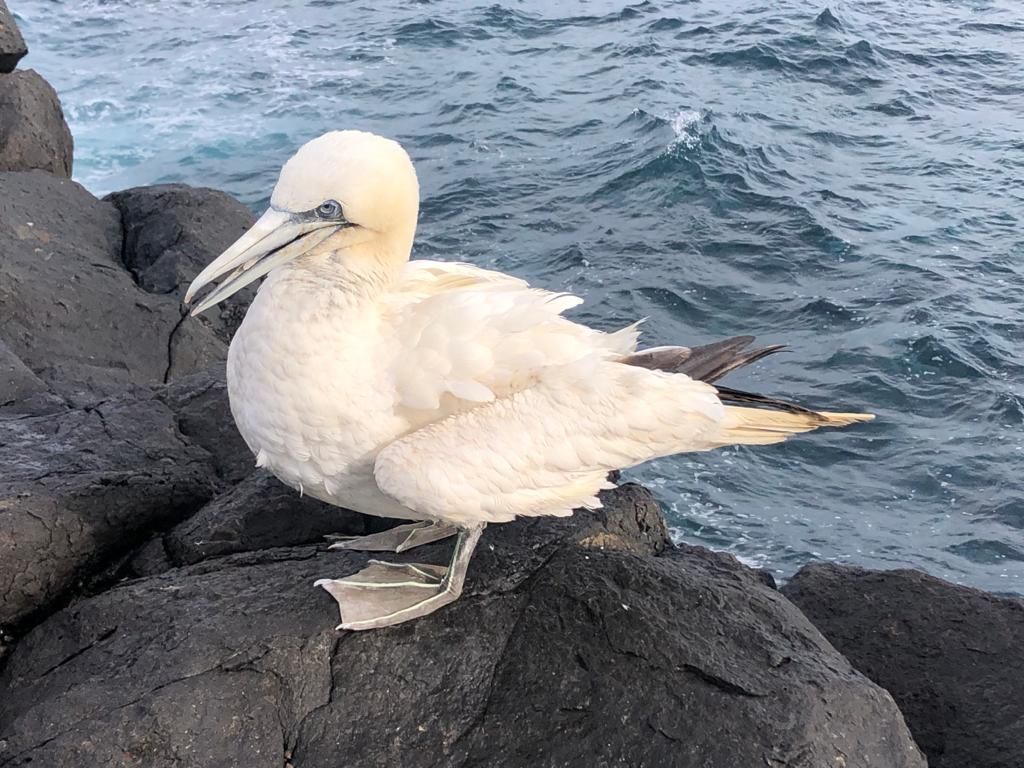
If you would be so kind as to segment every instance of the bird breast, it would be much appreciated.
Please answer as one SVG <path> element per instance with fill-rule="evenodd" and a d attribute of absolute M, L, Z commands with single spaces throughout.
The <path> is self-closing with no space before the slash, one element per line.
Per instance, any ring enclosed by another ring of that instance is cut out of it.
<path fill-rule="evenodd" d="M 290 279 L 288 274 L 272 276 L 264 283 L 235 335 L 229 349 L 227 375 L 231 409 L 240 433 L 257 457 L 257 465 L 267 467 L 285 483 L 324 499 L 344 504 L 344 493 L 372 482 L 373 462 L 380 449 L 408 428 L 394 410 L 393 384 L 387 382 L 379 314 L 358 296 L 330 286 L 311 284 L 308 278 Z"/>

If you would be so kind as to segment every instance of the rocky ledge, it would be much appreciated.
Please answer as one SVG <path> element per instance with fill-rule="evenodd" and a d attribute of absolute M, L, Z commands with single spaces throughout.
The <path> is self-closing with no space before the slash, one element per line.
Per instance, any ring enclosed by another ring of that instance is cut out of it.
<path fill-rule="evenodd" d="M 252 294 L 240 294 L 210 318 L 184 321 L 180 294 L 199 268 L 251 223 L 251 213 L 224 193 L 175 185 L 128 190 L 100 200 L 71 180 L 70 135 L 55 97 L 33 72 L 0 75 L 0 136 L 0 466 L 0 738 L 0 766 L 326 768 L 330 766 L 602 766 L 920 768 L 923 746 L 934 766 L 1020 766 L 1022 605 L 912 573 L 880 574 L 823 566 L 806 569 L 780 593 L 769 578 L 720 553 L 669 543 L 660 510 L 647 491 L 630 483 L 604 494 L 604 510 L 564 519 L 521 521 L 487 530 L 461 601 L 421 620 L 369 633 L 337 632 L 335 603 L 312 580 L 355 572 L 366 557 L 325 549 L 324 534 L 376 531 L 383 522 L 303 498 L 254 468 L 229 416 L 222 370 L 227 343 Z M 25 49 L 0 2 L 0 72 L 18 62 Z M 415 557 L 443 563 L 449 543 L 417 549 Z"/>
<path fill-rule="evenodd" d="M 315 578 L 358 570 L 366 556 L 325 551 L 321 545 L 285 547 L 214 556 L 139 579 L 122 580 L 53 614 L 27 632 L 0 677 L 1 765 L 293 766 L 583 765 L 833 765 L 844 755 L 864 766 L 924 766 L 891 696 L 853 669 L 785 598 L 734 559 L 695 548 L 670 548 L 660 512 L 645 489 L 627 484 L 605 495 L 606 511 L 565 520 L 519 522 L 490 530 L 463 599 L 447 610 L 406 625 L 369 633 L 337 633 L 332 599 L 310 585 Z M 416 550 L 415 558 L 443 563 L 446 546 Z"/>

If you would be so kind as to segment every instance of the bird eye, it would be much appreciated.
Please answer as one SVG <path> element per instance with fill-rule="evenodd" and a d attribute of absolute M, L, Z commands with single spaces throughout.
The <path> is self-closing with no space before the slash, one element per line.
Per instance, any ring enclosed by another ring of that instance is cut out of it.
<path fill-rule="evenodd" d="M 316 210 L 317 215 L 322 218 L 331 219 L 337 218 L 340 216 L 342 209 L 340 204 L 334 200 L 326 200 L 317 207 Z"/>

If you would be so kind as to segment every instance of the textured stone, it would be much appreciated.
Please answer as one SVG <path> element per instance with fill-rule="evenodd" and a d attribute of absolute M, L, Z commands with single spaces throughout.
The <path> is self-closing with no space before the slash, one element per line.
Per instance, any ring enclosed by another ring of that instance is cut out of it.
<path fill-rule="evenodd" d="M 0 406 L 12 404 L 18 399 L 25 398 L 47 391 L 47 386 L 0 340 Z"/>
<path fill-rule="evenodd" d="M 925 766 L 891 698 L 850 666 L 789 602 L 732 559 L 693 548 L 683 552 L 667 550 L 658 506 L 639 488 L 606 492 L 604 511 L 567 518 L 523 520 L 488 529 L 472 565 L 464 597 L 437 613 L 397 627 L 362 633 L 338 633 L 336 607 L 328 594 L 311 586 L 315 578 L 351 574 L 367 556 L 306 546 L 229 555 L 115 587 L 57 613 L 21 640 L 0 676 L 0 765 L 105 766 L 295 768 L 382 766 L 586 766 L 751 766 L 921 768 Z M 443 562 L 451 543 L 438 543 L 395 558 Z"/>
<path fill-rule="evenodd" d="M 111 560 L 147 538 L 154 529 L 169 526 L 196 510 L 213 493 L 213 479 L 205 452 L 185 443 L 175 428 L 172 413 L 159 401 L 128 395 L 85 409 L 72 409 L 49 415 L 0 420 L 0 466 L 4 467 L 0 485 L 0 626 L 10 626 L 47 610 L 74 590 L 79 581 L 106 567 Z"/>
<path fill-rule="evenodd" d="M 192 280 L 201 270 L 252 225 L 254 217 L 250 210 L 222 191 L 177 184 L 124 189 L 107 197 L 121 212 L 125 236 L 124 259 L 139 285 L 151 293 L 172 294 L 180 301 Z M 228 342 L 240 323 L 256 290 L 253 284 L 190 322 L 195 325 L 206 324 L 213 328 L 221 340 Z"/>
<path fill-rule="evenodd" d="M 73 156 L 73 140 L 56 93 L 47 81 L 32 69 L 0 76 L 0 171 L 13 171 L 42 170 L 68 179 L 71 175 Z M 0 25 L 2 25 L 2 9 L 0 9 Z"/>
<path fill-rule="evenodd" d="M 11 13 L 4 0 L 0 0 L 0 73 L 9 73 L 14 70 L 19 60 L 27 54 L 27 47 Z"/>
<path fill-rule="evenodd" d="M 189 519 L 178 525 L 164 537 L 164 547 L 172 564 L 179 565 L 191 564 L 216 556 L 247 551 L 319 542 L 328 534 L 361 535 L 367 532 L 365 516 L 299 494 L 264 471 L 256 471 L 251 476 L 212 501 Z"/>
<path fill-rule="evenodd" d="M 182 321 L 182 310 L 176 297 L 148 293 L 137 286 L 121 260 L 121 214 L 112 204 L 98 200 L 76 183 L 38 171 L 0 174 L 0 337 L 15 355 L 54 391 L 83 406 L 135 384 L 156 385 L 171 376 L 206 367 L 226 357 L 226 345 L 206 326 Z"/>
<path fill-rule="evenodd" d="M 1019 768 L 1024 762 L 1024 601 L 996 596 L 943 581 L 915 570 L 875 571 L 829 564 L 806 565 L 784 588 L 784 593 L 804 611 L 821 632 L 860 670 L 892 693 L 932 768 Z"/>
<path fill-rule="evenodd" d="M 255 458 L 238 432 L 231 413 L 223 365 L 217 365 L 178 379 L 157 391 L 157 395 L 175 414 L 179 429 L 194 442 L 204 448 L 212 455 L 217 474 L 227 482 L 237 482 L 251 474 L 255 465 Z"/>

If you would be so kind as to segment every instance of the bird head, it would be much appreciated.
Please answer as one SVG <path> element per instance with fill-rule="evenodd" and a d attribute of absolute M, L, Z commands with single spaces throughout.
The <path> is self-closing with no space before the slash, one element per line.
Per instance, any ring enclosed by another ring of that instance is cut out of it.
<path fill-rule="evenodd" d="M 247 232 L 198 274 L 186 292 L 185 305 L 191 304 L 199 290 L 222 277 L 222 282 L 191 310 L 192 316 L 202 312 L 279 267 L 297 260 L 318 264 L 337 256 L 368 259 L 373 258 L 403 262 L 408 259 L 417 220 L 419 197 L 418 183 L 411 160 L 398 142 L 361 131 L 333 131 L 307 142 L 284 164 L 271 197 L 270 207 Z"/>

